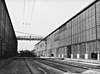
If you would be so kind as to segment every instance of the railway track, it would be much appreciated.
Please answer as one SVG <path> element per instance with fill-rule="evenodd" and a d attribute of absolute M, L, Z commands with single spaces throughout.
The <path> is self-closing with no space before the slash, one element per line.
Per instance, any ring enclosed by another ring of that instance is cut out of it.
<path fill-rule="evenodd" d="M 30 72 L 30 74 L 50 74 L 46 72 L 44 68 L 40 67 L 37 63 L 29 59 L 25 59 L 24 57 L 24 60 L 26 64 L 26 65 L 28 68 Z"/>
<path fill-rule="evenodd" d="M 100 66 L 96 65 L 91 65 L 79 63 L 75 63 L 67 62 L 68 61 L 64 62 L 66 61 L 60 61 L 52 60 L 48 59 L 50 60 L 46 59 L 45 60 L 53 62 L 62 64 L 71 66 L 80 68 L 87 69 L 100 69 Z"/>
<path fill-rule="evenodd" d="M 55 63 L 66 65 L 79 68 L 86 69 L 90 69 L 88 67 L 84 67 L 77 65 L 73 64 L 75 65 L 71 64 L 65 63 L 52 60 L 48 60 L 44 59 L 47 61 L 49 61 Z"/>
<path fill-rule="evenodd" d="M 25 63 L 28 68 L 30 72 L 30 74 L 34 74 L 33 73 L 31 69 L 25 59 L 24 58 Z"/>
<path fill-rule="evenodd" d="M 70 71 L 69 72 L 77 73 L 81 73 L 87 70 L 90 70 L 88 68 L 77 66 L 63 63 L 51 60 L 46 60 L 38 59 L 34 59 L 37 61 L 44 64 L 52 67 L 58 69 L 62 71 L 66 72 Z"/>
<path fill-rule="evenodd" d="M 63 74 L 68 73 L 69 74 L 74 73 L 78 74 L 79 73 L 80 74 L 89 70 L 91 70 L 93 69 L 89 69 L 87 66 L 86 68 L 81 66 L 81 67 L 76 64 L 75 65 L 70 63 L 69 64 L 67 63 L 62 62 L 54 60 L 37 58 L 18 58 L 16 59 L 11 63 L 2 69 L 0 70 L 0 74 L 8 74 L 8 73 L 12 74 L 16 73 L 17 74 Z"/>

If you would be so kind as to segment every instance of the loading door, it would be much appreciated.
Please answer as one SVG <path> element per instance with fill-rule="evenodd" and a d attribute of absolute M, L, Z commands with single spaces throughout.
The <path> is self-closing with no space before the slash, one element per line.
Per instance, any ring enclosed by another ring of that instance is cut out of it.
<path fill-rule="evenodd" d="M 67 55 L 68 53 L 68 58 L 71 58 L 71 46 L 68 46 L 68 50 Z"/>

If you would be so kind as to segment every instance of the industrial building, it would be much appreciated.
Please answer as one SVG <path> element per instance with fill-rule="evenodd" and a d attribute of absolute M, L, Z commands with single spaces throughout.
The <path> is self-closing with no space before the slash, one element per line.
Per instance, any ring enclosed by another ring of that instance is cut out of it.
<path fill-rule="evenodd" d="M 100 58 L 100 0 L 97 0 L 95 1 L 78 13 L 59 27 L 54 31 L 47 36 L 42 40 L 35 45 L 35 51 L 37 55 L 38 56 L 42 56 L 49 57 L 53 56 L 54 57 L 60 57 L 80 59 L 94 59 L 99 60 Z"/>
<path fill-rule="evenodd" d="M 17 54 L 17 39 L 13 28 L 11 20 L 9 14 L 5 1 L 6 0 L 0 0 L 0 58 L 8 57 L 13 56 Z"/>

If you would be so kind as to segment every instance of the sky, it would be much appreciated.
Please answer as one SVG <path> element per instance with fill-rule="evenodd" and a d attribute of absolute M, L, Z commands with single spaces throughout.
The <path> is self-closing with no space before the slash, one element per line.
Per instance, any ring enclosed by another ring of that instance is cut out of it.
<path fill-rule="evenodd" d="M 8 10 L 11 18 L 16 35 L 17 36 L 23 35 L 27 35 L 28 34 L 17 33 L 20 32 L 29 33 L 34 35 L 41 36 L 45 37 L 46 36 L 52 32 L 53 31 L 60 26 L 69 19 L 80 11 L 87 6 L 92 2 L 95 0 L 5 0 L 7 5 Z M 34 45 L 39 41 L 18 41 L 18 51 L 23 50 L 27 50 L 25 49 L 32 50 L 34 49 Z"/>

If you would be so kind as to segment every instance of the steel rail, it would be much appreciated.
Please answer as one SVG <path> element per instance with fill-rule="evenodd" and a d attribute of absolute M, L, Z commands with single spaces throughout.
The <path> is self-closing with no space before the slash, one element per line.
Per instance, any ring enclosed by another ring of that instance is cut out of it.
<path fill-rule="evenodd" d="M 30 74 L 34 74 L 33 73 L 30 68 L 25 59 L 24 57 L 24 59 L 25 63 L 28 68 L 30 72 Z"/>
<path fill-rule="evenodd" d="M 86 70 L 88 70 L 88 68 L 76 66 L 74 65 L 66 64 L 58 62 L 48 60 L 36 59 L 35 60 L 37 61 L 44 64 L 52 67 L 60 70 L 66 72 L 67 70 L 71 72 L 79 73 L 81 73 L 75 70 L 73 70 L 73 71 L 66 67 L 68 69 L 66 70 L 65 70 L 59 67 L 55 67 L 54 65 L 56 65 L 63 67 L 63 66 L 67 66 L 80 68 Z M 54 64 L 52 65 L 50 64 Z M 58 64 L 59 64 L 60 65 L 58 65 Z"/>

